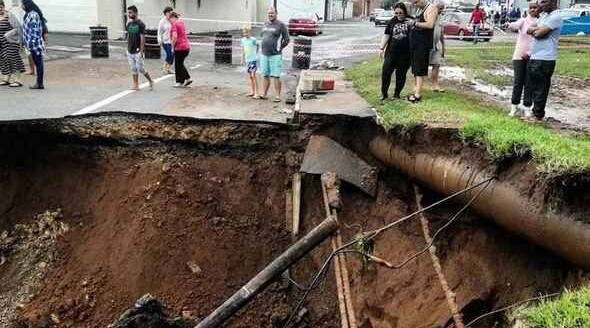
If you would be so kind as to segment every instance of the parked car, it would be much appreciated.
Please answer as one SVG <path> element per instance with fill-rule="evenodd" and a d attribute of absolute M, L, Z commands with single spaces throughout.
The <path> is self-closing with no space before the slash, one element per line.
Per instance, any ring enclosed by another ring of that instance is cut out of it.
<path fill-rule="evenodd" d="M 289 33 L 292 35 L 311 35 L 315 36 L 323 33 L 322 27 L 323 19 L 316 14 L 304 13 L 298 13 L 293 15 L 288 24 Z"/>
<path fill-rule="evenodd" d="M 372 10 L 369 15 L 369 18 L 372 23 L 373 21 L 374 23 L 375 19 L 379 13 L 385 11 L 384 9 L 378 8 L 373 10 Z"/>
<path fill-rule="evenodd" d="M 451 13 L 446 13 L 443 17 L 443 24 L 444 34 L 447 36 L 457 36 L 459 40 L 473 40 L 473 27 L 469 24 L 471 13 L 453 12 Z M 490 41 L 494 34 L 493 25 L 486 23 L 480 29 L 479 35 L 481 40 L 488 42 Z"/>
<path fill-rule="evenodd" d="M 559 10 L 559 12 L 563 19 L 567 19 L 576 17 L 580 17 L 589 16 L 590 14 L 590 7 L 586 8 L 579 4 L 567 9 L 563 9 Z"/>
<path fill-rule="evenodd" d="M 382 11 L 384 12 L 380 12 L 375 19 L 375 26 L 387 26 L 390 21 L 394 16 L 394 12 L 392 11 Z"/>

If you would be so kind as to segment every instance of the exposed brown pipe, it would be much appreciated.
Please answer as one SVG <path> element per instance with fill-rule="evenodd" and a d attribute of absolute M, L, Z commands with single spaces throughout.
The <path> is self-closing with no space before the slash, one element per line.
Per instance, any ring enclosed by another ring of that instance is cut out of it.
<path fill-rule="evenodd" d="M 483 216 L 491 219 L 499 225 L 526 238 L 532 242 L 548 249 L 560 256 L 585 268 L 590 270 L 590 225 L 570 218 L 551 213 L 544 213 L 542 206 L 521 195 L 518 189 L 508 182 L 494 181 L 473 204 L 473 209 Z M 397 168 L 410 177 L 419 181 L 424 185 L 435 191 L 444 195 L 450 195 L 471 185 L 489 178 L 480 168 L 469 166 L 459 160 L 428 153 L 421 153 L 411 154 L 400 145 L 394 141 L 385 133 L 381 133 L 371 140 L 369 144 L 370 153 L 383 163 Z M 462 199 L 472 196 L 467 193 Z"/>
<path fill-rule="evenodd" d="M 220 326 L 248 303 L 286 270 L 338 230 L 339 226 L 338 222 L 332 218 L 327 218 L 315 228 L 280 255 L 261 271 L 244 286 L 221 305 L 207 317 L 195 326 L 195 328 L 215 328 Z"/>

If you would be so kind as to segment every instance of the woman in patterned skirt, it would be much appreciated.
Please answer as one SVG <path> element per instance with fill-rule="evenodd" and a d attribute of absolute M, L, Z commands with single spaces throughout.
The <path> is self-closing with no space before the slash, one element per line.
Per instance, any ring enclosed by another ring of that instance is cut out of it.
<path fill-rule="evenodd" d="M 11 13 L 7 11 L 3 0 L 0 0 L 0 72 L 3 76 L 0 80 L 0 86 L 21 87 L 24 85 L 20 82 L 20 74 L 25 71 L 24 65 L 20 55 L 21 26 L 17 18 Z"/>

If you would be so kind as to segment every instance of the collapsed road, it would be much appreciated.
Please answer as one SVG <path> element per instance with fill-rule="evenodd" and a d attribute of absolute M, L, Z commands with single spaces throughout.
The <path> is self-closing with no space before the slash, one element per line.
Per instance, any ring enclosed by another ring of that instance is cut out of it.
<path fill-rule="evenodd" d="M 588 176 L 539 177 L 526 159 L 513 159 L 509 162 L 491 162 L 478 146 L 464 143 L 447 130 L 422 127 L 411 131 L 384 131 L 371 118 L 301 114 L 296 125 L 189 119 L 123 114 L 114 114 L 60 119 L 1 123 L 0 128 L 0 222 L 2 263 L 0 267 L 0 327 L 105 327 L 114 323 L 140 296 L 149 294 L 158 299 L 169 318 L 179 317 L 197 326 L 293 244 L 336 213 L 339 224 L 338 238 L 324 242 L 294 263 L 283 266 L 268 279 L 250 303 L 225 321 L 223 327 L 362 327 L 449 327 L 458 316 L 466 323 L 493 310 L 535 296 L 587 283 L 590 260 L 586 247 L 588 231 L 586 191 Z M 348 166 L 375 168 L 376 179 L 341 173 L 337 197 L 325 191 L 318 173 L 336 169 L 324 162 L 316 173 L 302 165 L 310 141 L 320 137 L 338 145 L 338 154 L 353 154 Z M 429 222 L 441 271 L 434 270 L 418 212 Z M 482 319 L 469 327 L 510 327 L 511 323 L 500 313 Z M 417 203 L 413 183 L 418 182 L 423 194 L 422 204 Z M 439 281 L 446 281 L 455 299 L 446 297 Z M 38 224 L 38 215 L 48 212 L 48 223 Z M 372 188 L 363 188 L 362 181 L 372 181 Z M 438 202 L 455 193 L 453 201 Z M 451 303 L 458 311 L 449 310 Z"/>

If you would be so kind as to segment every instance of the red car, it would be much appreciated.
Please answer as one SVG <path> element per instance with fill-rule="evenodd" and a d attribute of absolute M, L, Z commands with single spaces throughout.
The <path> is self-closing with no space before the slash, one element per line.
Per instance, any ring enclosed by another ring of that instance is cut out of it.
<path fill-rule="evenodd" d="M 443 20 L 444 35 L 451 38 L 455 36 L 460 40 L 473 40 L 473 26 L 469 24 L 471 13 L 455 12 L 444 13 Z M 479 30 L 479 40 L 489 42 L 494 34 L 493 25 L 485 23 Z"/>
<path fill-rule="evenodd" d="M 321 18 L 317 14 L 299 13 L 294 15 L 289 21 L 288 27 L 290 35 L 311 35 L 315 36 L 323 33 L 321 26 Z"/>

